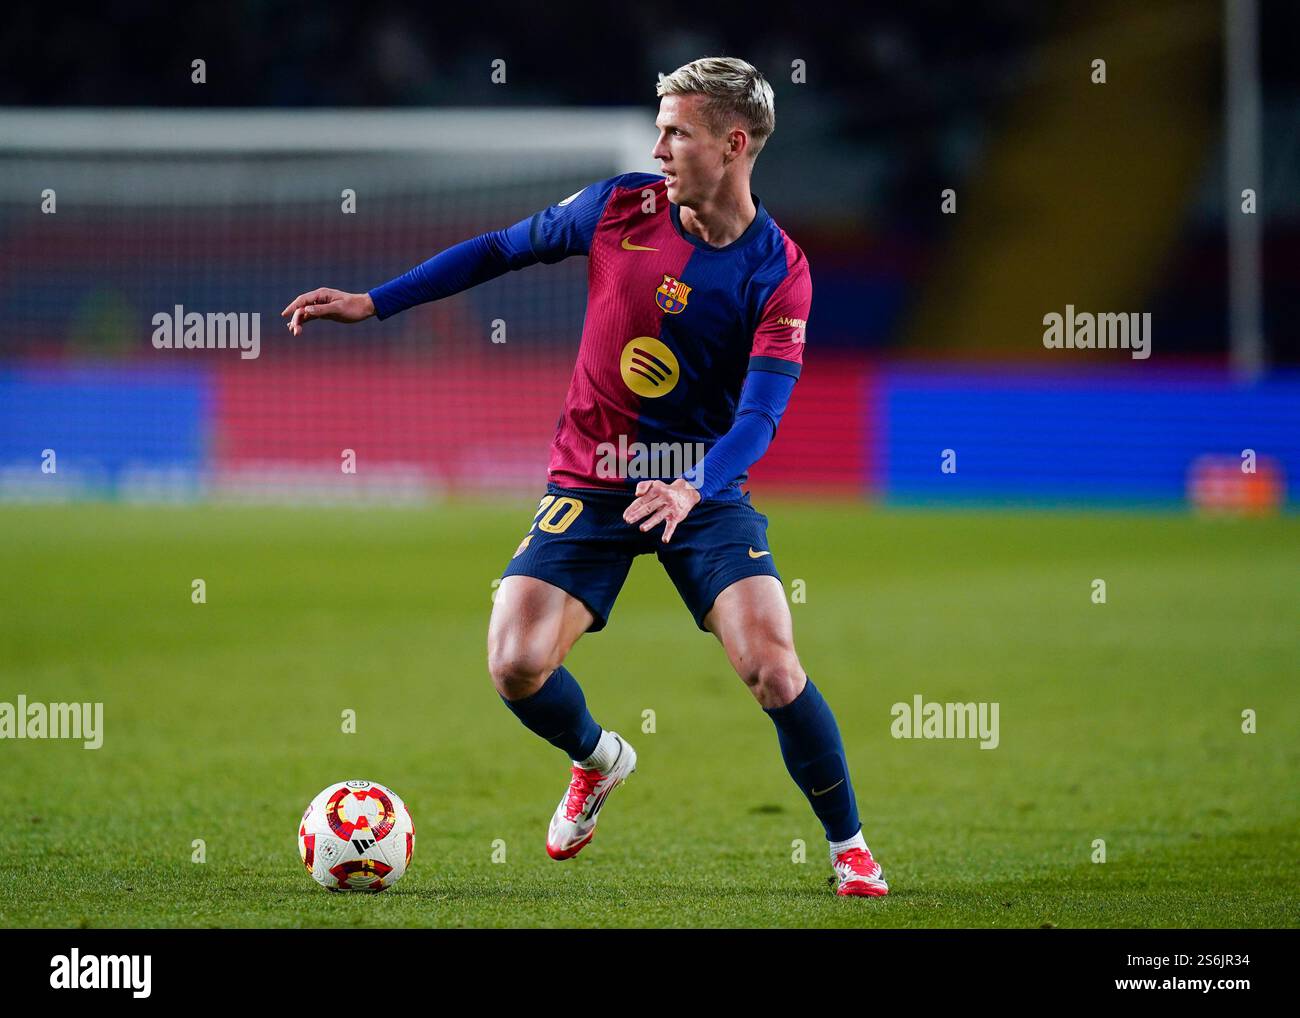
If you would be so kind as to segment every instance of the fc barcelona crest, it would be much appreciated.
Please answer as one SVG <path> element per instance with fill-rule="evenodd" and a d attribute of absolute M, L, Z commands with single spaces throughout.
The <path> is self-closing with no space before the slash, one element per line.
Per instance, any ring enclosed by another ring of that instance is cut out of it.
<path fill-rule="evenodd" d="M 669 275 L 665 274 L 663 278 L 663 282 L 656 291 L 656 299 L 659 307 L 664 311 L 670 314 L 678 314 L 686 308 L 692 287 Z"/>

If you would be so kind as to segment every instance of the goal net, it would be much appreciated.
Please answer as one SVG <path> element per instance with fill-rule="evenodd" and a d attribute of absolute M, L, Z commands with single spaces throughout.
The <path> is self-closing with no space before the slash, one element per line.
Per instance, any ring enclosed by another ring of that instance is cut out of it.
<path fill-rule="evenodd" d="M 443 491 L 536 490 L 544 483 L 548 449 L 579 342 L 586 287 L 585 259 L 526 269 L 380 323 L 314 323 L 295 339 L 278 314 L 295 295 L 320 285 L 362 292 L 463 239 L 511 224 L 596 180 L 630 170 L 652 169 L 653 124 L 644 111 L 505 110 L 501 111 L 11 111 L 0 113 L 0 498 L 59 498 L 91 495 L 150 500 L 202 498 L 309 501 L 425 499 Z"/>

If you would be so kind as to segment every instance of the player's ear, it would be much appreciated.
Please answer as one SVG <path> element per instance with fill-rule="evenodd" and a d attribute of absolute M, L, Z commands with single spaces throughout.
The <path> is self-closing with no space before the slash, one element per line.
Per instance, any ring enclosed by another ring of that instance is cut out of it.
<path fill-rule="evenodd" d="M 728 136 L 728 150 L 729 158 L 737 158 L 744 154 L 748 148 L 748 138 L 744 131 L 740 129 L 733 129 Z"/>

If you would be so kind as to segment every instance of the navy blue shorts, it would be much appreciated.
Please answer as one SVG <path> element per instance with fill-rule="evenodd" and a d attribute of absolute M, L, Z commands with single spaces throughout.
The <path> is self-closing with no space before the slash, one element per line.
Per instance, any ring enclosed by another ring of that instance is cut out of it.
<path fill-rule="evenodd" d="M 636 496 L 630 492 L 567 488 L 549 483 L 531 529 L 502 574 L 532 576 L 560 588 L 581 601 L 595 617 L 587 632 L 603 630 L 635 556 L 655 552 L 701 630 L 707 631 L 703 621 L 720 592 L 737 580 L 756 575 L 779 576 L 766 540 L 767 517 L 753 508 L 748 493 L 738 500 L 709 500 L 698 503 L 678 526 L 669 544 L 662 543 L 663 523 L 642 533 L 640 523 L 626 524 L 621 515 Z"/>

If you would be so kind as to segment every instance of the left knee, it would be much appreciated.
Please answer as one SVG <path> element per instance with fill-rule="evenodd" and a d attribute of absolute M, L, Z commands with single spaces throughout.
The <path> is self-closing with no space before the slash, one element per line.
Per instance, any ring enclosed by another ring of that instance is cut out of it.
<path fill-rule="evenodd" d="M 763 708 L 769 709 L 784 706 L 794 700 L 803 690 L 806 680 L 805 674 L 792 647 L 777 645 L 768 647 L 748 661 L 740 673 L 742 679 Z"/>

